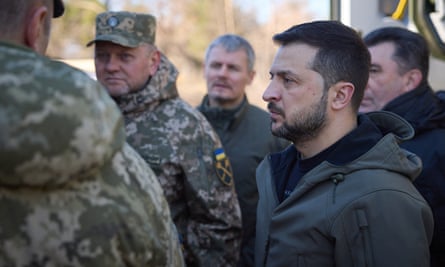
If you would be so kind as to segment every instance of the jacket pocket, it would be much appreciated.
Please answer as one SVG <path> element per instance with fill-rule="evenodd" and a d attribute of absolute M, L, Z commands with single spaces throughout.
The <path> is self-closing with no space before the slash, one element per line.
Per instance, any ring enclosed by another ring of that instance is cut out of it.
<path fill-rule="evenodd" d="M 367 221 L 366 213 L 363 209 L 359 209 L 357 210 L 356 211 L 356 215 L 357 221 L 360 237 L 360 239 L 362 243 L 364 262 L 365 262 L 365 266 L 369 267 L 374 266 L 373 262 L 372 247 L 369 228 L 368 219 Z"/>

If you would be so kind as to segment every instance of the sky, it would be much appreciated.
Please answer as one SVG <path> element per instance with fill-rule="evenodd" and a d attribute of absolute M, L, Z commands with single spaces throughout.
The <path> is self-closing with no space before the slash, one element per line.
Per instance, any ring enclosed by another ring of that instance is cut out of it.
<path fill-rule="evenodd" d="M 308 0 L 309 4 L 309 7 L 310 11 L 314 13 L 316 17 L 314 18 L 317 19 L 329 19 L 330 12 L 329 11 L 330 1 L 328 0 Z"/>
<path fill-rule="evenodd" d="M 270 9 L 274 2 L 274 0 L 255 0 L 251 1 L 241 0 L 233 0 L 238 4 L 247 9 L 254 9 L 258 11 L 258 18 L 266 18 Z M 314 19 L 329 19 L 329 6 L 330 0 L 306 0 L 309 5 L 309 11 L 315 15 Z M 120 9 L 119 7 L 122 2 L 121 0 L 109 0 L 112 7 L 111 9 L 116 10 Z M 137 3 L 144 2 L 150 2 L 150 0 L 131 0 Z"/>
<path fill-rule="evenodd" d="M 238 3 L 243 7 L 249 9 L 253 8 L 258 11 L 258 18 L 264 17 L 263 18 L 267 17 L 268 12 L 275 1 L 273 0 L 256 0 L 252 1 L 238 0 L 234 0 Z M 306 0 L 309 6 L 308 7 L 309 11 L 315 15 L 314 19 L 329 19 L 329 6 L 330 0 Z"/>

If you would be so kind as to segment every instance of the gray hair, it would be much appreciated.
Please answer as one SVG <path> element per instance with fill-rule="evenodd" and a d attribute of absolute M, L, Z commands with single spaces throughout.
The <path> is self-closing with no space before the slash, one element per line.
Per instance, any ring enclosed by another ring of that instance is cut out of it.
<path fill-rule="evenodd" d="M 228 52 L 233 52 L 242 49 L 246 52 L 248 63 L 248 70 L 251 71 L 253 70 L 255 62 L 255 53 L 252 47 L 248 41 L 242 37 L 238 35 L 232 34 L 226 34 L 220 36 L 213 41 L 208 47 L 206 51 L 205 60 L 207 62 L 211 51 L 214 47 L 221 46 Z"/>

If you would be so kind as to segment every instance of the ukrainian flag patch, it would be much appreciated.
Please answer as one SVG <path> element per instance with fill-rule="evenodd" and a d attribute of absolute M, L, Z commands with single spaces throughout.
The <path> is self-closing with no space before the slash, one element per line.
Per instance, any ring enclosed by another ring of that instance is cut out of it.
<path fill-rule="evenodd" d="M 214 153 L 217 161 L 219 160 L 223 160 L 226 156 L 224 151 L 223 148 L 219 148 L 215 150 Z"/>
<path fill-rule="evenodd" d="M 233 183 L 233 174 L 231 166 L 228 158 L 227 158 L 223 148 L 218 148 L 214 150 L 214 153 L 216 161 L 216 172 L 222 183 L 227 184 L 225 185 L 231 186 Z"/>

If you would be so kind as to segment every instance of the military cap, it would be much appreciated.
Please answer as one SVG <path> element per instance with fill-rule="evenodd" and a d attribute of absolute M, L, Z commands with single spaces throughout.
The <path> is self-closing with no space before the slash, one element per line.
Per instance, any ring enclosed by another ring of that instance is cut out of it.
<path fill-rule="evenodd" d="M 89 46 L 98 41 L 107 41 L 127 47 L 137 47 L 144 43 L 154 44 L 155 40 L 156 24 L 156 20 L 154 16 L 147 14 L 136 13 L 123 11 L 118 12 L 105 12 L 96 16 L 96 37 L 86 45 Z"/>
<path fill-rule="evenodd" d="M 62 16 L 64 12 L 64 5 L 62 0 L 54 0 L 54 8 L 53 17 L 56 18 Z"/>

